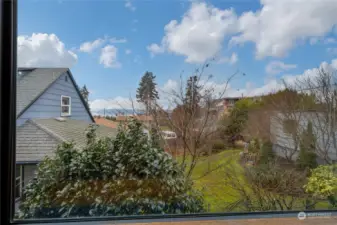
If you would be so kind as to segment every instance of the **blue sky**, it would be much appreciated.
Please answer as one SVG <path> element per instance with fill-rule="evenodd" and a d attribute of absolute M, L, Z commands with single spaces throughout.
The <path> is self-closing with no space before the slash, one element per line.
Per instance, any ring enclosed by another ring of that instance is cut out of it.
<path fill-rule="evenodd" d="M 152 71 L 157 77 L 158 89 L 176 88 L 181 72 L 186 76 L 191 75 L 195 69 L 211 58 L 215 57 L 206 73 L 214 76 L 212 83 L 217 89 L 221 89 L 225 80 L 238 69 L 247 75 L 241 76 L 231 82 L 227 95 L 247 95 L 262 94 L 278 87 L 280 78 L 300 75 L 325 63 L 337 67 L 337 37 L 336 33 L 337 15 L 337 2 L 333 0 L 322 1 L 312 0 L 294 2 L 289 0 L 281 1 L 262 0 L 261 2 L 245 0 L 237 1 L 216 0 L 212 1 L 162 0 L 129 0 L 19 0 L 18 52 L 19 66 L 69 67 L 80 86 L 86 84 L 90 91 L 90 100 L 93 109 L 106 108 L 114 108 L 117 101 L 126 101 L 130 96 L 134 97 L 139 80 L 145 71 Z"/>

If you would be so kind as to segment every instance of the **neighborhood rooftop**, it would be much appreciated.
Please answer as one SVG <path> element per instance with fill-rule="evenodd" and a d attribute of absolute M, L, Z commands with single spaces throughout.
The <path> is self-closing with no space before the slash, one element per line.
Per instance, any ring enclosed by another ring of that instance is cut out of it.
<path fill-rule="evenodd" d="M 77 147 L 82 147 L 86 145 L 86 130 L 90 124 L 86 121 L 57 118 L 51 118 L 47 119 L 33 119 L 29 120 L 23 125 L 17 128 L 17 136 L 16 140 L 17 144 L 16 152 L 17 162 L 38 162 L 42 160 L 44 156 L 51 156 L 54 152 L 58 145 L 64 141 L 69 142 L 73 141 Z M 116 129 L 111 128 L 101 125 L 97 125 L 96 133 L 98 137 L 112 137 L 116 135 Z"/>
<path fill-rule="evenodd" d="M 22 67 L 18 68 L 17 81 L 17 85 L 16 98 L 17 96 L 16 105 L 16 114 L 18 118 L 51 86 L 54 82 L 60 78 L 63 74 L 68 73 L 71 80 L 74 84 L 75 88 L 83 102 L 83 98 L 80 94 L 78 88 L 70 71 L 68 68 L 26 68 Z M 92 121 L 94 120 L 87 105 L 85 105 L 86 110 L 87 110 Z"/>
<path fill-rule="evenodd" d="M 16 104 L 17 110 L 17 116 L 19 115 L 37 98 L 56 80 L 65 72 L 69 69 L 65 68 L 43 68 L 35 69 L 29 68 L 25 69 L 21 67 L 17 72 L 30 71 L 18 77 L 17 82 L 17 100 Z"/>

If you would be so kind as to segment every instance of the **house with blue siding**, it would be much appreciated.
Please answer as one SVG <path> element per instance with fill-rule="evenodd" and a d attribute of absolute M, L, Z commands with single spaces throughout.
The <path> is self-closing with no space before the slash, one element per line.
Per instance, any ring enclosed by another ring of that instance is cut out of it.
<path fill-rule="evenodd" d="M 38 163 L 42 161 L 44 157 L 53 155 L 59 144 L 63 142 L 74 142 L 76 146 L 80 148 L 85 145 L 86 141 L 85 129 L 91 124 L 95 122 L 87 104 L 82 96 L 73 76 L 68 68 L 19 68 L 17 76 L 17 94 L 16 147 L 16 197 L 19 199 L 25 186 L 33 178 Z M 114 136 L 117 130 L 101 125 L 97 125 L 97 133 L 98 137 Z"/>

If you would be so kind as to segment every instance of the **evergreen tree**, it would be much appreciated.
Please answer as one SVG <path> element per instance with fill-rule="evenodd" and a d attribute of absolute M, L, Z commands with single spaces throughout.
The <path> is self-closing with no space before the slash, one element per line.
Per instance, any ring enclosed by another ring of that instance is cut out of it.
<path fill-rule="evenodd" d="M 273 151 L 273 146 L 271 142 L 269 141 L 265 141 L 262 146 L 260 151 L 259 164 L 262 165 L 268 164 L 271 161 L 275 159 L 275 153 Z"/>
<path fill-rule="evenodd" d="M 201 97 L 200 91 L 201 87 L 198 84 L 198 77 L 196 76 L 191 76 L 188 80 L 187 82 L 184 103 L 187 108 L 190 112 L 193 112 L 198 108 Z"/>
<path fill-rule="evenodd" d="M 89 102 L 88 104 L 89 99 L 88 101 L 89 96 L 89 92 L 85 84 L 80 90 L 80 92 L 85 101 L 86 104 L 89 108 Z"/>
<path fill-rule="evenodd" d="M 299 156 L 297 160 L 298 167 L 302 169 L 309 168 L 311 169 L 317 167 L 316 157 L 317 157 L 315 152 L 316 148 L 316 138 L 313 132 L 313 127 L 311 122 L 309 121 L 307 125 L 307 129 L 302 132 L 300 143 L 300 151 Z"/>
<path fill-rule="evenodd" d="M 152 110 L 153 104 L 157 98 L 158 99 L 160 98 L 156 89 L 156 85 L 155 80 L 156 76 L 151 72 L 149 72 L 147 71 L 143 76 L 140 81 L 139 86 L 137 90 L 137 94 L 136 95 L 137 101 L 145 104 L 147 114 Z"/>

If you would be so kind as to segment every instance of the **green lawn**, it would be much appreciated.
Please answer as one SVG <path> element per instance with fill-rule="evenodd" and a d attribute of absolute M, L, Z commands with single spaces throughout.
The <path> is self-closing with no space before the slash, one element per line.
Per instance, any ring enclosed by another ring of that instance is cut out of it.
<path fill-rule="evenodd" d="M 238 199 L 238 193 L 226 184 L 223 177 L 222 172 L 224 169 L 229 168 L 234 169 L 238 171 L 242 171 L 242 167 L 238 164 L 239 154 L 240 150 L 225 150 L 225 151 L 200 159 L 197 164 L 193 171 L 192 178 L 194 181 L 195 188 L 203 191 L 205 199 L 206 207 L 212 212 L 224 212 L 225 206 L 229 203 L 234 201 Z M 242 175 L 241 179 L 244 180 Z"/>
<path fill-rule="evenodd" d="M 196 189 L 201 190 L 204 194 L 205 201 L 206 207 L 210 212 L 222 212 L 227 211 L 226 206 L 238 200 L 240 196 L 238 192 L 232 188 L 226 183 L 224 174 L 224 170 L 235 170 L 238 178 L 241 182 L 246 183 L 244 178 L 242 166 L 238 163 L 239 159 L 239 154 L 241 150 L 226 150 L 216 154 L 206 157 L 201 158 L 198 162 L 196 166 L 193 171 L 192 177 Z M 327 202 L 321 202 L 316 205 L 316 209 L 327 209 L 328 205 Z M 178 157 L 178 161 L 182 160 Z M 300 202 L 297 203 L 300 205 Z"/>

